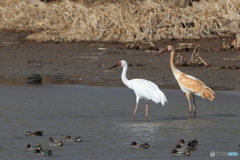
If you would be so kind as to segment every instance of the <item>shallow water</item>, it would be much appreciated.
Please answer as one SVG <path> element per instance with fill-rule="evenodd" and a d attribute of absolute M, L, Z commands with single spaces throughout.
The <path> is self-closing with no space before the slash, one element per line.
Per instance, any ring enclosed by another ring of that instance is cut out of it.
<path fill-rule="evenodd" d="M 236 147 L 240 144 L 239 136 L 240 130 L 239 125 L 240 117 L 239 102 L 240 92 L 232 91 L 216 91 L 216 98 L 213 102 L 196 97 L 197 109 L 197 118 L 188 118 L 188 104 L 185 95 L 179 90 L 163 90 L 168 99 L 167 105 L 163 107 L 159 104 L 149 103 L 149 121 L 145 121 L 145 105 L 143 100 L 140 101 L 139 109 L 134 121 L 130 121 L 135 105 L 135 96 L 132 90 L 125 87 L 95 87 L 76 85 L 32 85 L 12 86 L 0 85 L 0 121 L 1 125 L 0 130 L 0 155 L 1 159 L 56 159 L 60 160 L 87 159 L 96 159 L 100 160 L 113 159 L 184 159 L 187 157 L 181 156 L 175 156 L 168 154 L 179 139 L 182 138 L 187 140 L 194 139 L 198 139 L 199 143 L 196 151 L 191 153 L 190 159 L 211 159 L 209 155 L 210 151 L 221 152 L 236 152 L 240 153 L 240 147 Z M 26 151 L 27 144 L 41 144 L 44 149 L 51 149 L 53 153 L 52 157 L 37 156 L 31 151 Z M 130 142 L 135 141 L 143 143 L 147 142 L 151 145 L 149 149 L 130 149 Z M 64 139 L 65 135 L 78 136 L 82 136 L 84 142 L 76 143 L 67 143 Z M 44 130 L 44 137 L 27 137 L 23 135 L 28 131 L 36 131 L 39 130 Z M 65 144 L 61 147 L 50 147 L 48 140 L 50 136 L 55 140 L 62 140 Z M 219 157 L 216 159 L 238 159 L 240 155 L 237 157 Z"/>

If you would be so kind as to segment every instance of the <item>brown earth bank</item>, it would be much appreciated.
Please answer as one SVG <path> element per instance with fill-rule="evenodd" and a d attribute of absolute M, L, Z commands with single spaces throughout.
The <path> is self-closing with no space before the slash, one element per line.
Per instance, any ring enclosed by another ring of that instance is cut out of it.
<path fill-rule="evenodd" d="M 127 75 L 129 79 L 136 78 L 141 78 L 149 80 L 155 83 L 161 88 L 179 88 L 177 83 L 171 71 L 169 62 L 170 54 L 166 53 L 160 55 L 156 57 L 156 53 L 168 45 L 171 45 L 179 48 L 176 52 L 176 61 L 182 59 L 182 66 L 178 66 L 178 69 L 184 72 L 200 79 L 207 85 L 215 90 L 240 90 L 240 61 L 240 51 L 235 49 L 226 50 L 222 49 L 223 42 L 229 43 L 233 41 L 236 37 L 214 38 L 210 39 L 188 40 L 173 40 L 143 43 L 121 44 L 117 43 L 83 42 L 77 43 L 57 43 L 51 42 L 45 43 L 29 42 L 24 40 L 29 33 L 23 32 L 19 33 L 11 32 L 0 32 L 0 84 L 19 85 L 28 83 L 35 84 L 77 84 L 101 86 L 123 86 L 121 79 L 122 68 L 117 68 L 107 71 L 107 69 L 121 60 L 127 60 L 129 67 Z M 208 66 L 190 64 L 191 55 L 198 52 L 200 57 Z M 198 51 L 194 52 L 194 48 L 183 47 L 182 50 L 179 46 L 183 43 L 194 43 L 200 46 Z M 186 61 L 187 65 L 184 65 Z"/>

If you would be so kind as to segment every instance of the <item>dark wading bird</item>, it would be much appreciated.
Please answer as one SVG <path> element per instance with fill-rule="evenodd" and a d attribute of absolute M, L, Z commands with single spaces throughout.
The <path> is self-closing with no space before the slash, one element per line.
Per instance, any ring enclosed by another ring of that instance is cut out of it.
<path fill-rule="evenodd" d="M 161 102 L 163 106 L 167 101 L 166 97 L 163 92 L 159 89 L 157 85 L 150 81 L 143 79 L 136 79 L 128 80 L 126 75 L 127 73 L 128 65 L 126 61 L 124 60 L 122 60 L 115 65 L 107 69 L 109 70 L 116 67 L 120 66 L 124 68 L 123 69 L 121 77 L 122 81 L 126 86 L 134 91 L 136 95 L 136 105 L 133 116 L 132 116 L 131 120 L 133 120 L 138 108 L 138 103 L 140 98 L 141 98 L 145 99 L 146 107 L 146 111 L 145 109 L 146 115 L 146 120 L 148 120 L 148 101 L 146 100 L 151 100 L 156 103 L 157 103 Z"/>
<path fill-rule="evenodd" d="M 158 53 L 155 55 L 157 56 L 165 52 L 171 51 L 170 64 L 173 74 L 175 77 L 182 91 L 186 93 L 186 96 L 188 100 L 189 104 L 189 117 L 191 117 L 191 112 L 193 108 L 194 113 L 194 117 L 196 117 L 196 112 L 195 95 L 201 96 L 203 98 L 207 98 L 212 101 L 215 97 L 215 94 L 213 90 L 207 86 L 200 80 L 190 75 L 186 74 L 182 72 L 176 68 L 174 60 L 175 56 L 175 51 L 173 47 L 171 46 L 167 46 L 167 48 L 162 50 Z M 192 106 L 191 99 L 193 100 L 193 104 Z"/>

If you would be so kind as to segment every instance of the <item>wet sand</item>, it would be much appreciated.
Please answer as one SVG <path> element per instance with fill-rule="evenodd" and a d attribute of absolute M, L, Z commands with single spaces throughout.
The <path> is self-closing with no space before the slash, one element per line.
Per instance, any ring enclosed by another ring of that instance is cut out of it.
<path fill-rule="evenodd" d="M 0 62 L 0 80 L 1 84 L 17 85 L 24 83 L 31 83 L 46 84 L 50 83 L 61 84 L 79 84 L 99 86 L 123 86 L 120 76 L 123 68 L 117 68 L 107 72 L 107 68 L 115 64 L 119 61 L 123 59 L 129 63 L 128 78 L 143 78 L 154 82 L 161 88 L 179 88 L 172 74 L 169 63 L 170 54 L 165 53 L 157 57 L 155 55 L 159 50 L 164 48 L 168 45 L 176 46 L 180 43 L 191 42 L 200 44 L 200 56 L 210 66 L 206 67 L 202 66 L 198 67 L 177 67 L 182 71 L 196 77 L 205 82 L 205 84 L 216 90 L 240 90 L 239 75 L 240 71 L 238 68 L 240 59 L 239 50 L 224 51 L 221 48 L 223 42 L 231 43 L 234 37 L 196 40 L 178 40 L 153 42 L 154 47 L 148 44 L 140 44 L 130 49 L 129 44 L 85 42 L 77 43 L 53 43 L 55 42 L 43 43 L 29 42 L 24 40 L 29 33 L 0 32 L 0 51 L 1 55 Z M 188 62 L 192 54 L 192 51 L 177 51 L 184 57 Z"/>

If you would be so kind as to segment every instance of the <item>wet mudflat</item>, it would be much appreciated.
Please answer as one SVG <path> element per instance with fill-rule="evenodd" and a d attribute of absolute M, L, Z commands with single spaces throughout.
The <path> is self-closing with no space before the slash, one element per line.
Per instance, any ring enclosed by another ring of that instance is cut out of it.
<path fill-rule="evenodd" d="M 121 60 L 126 60 L 130 66 L 127 74 L 129 79 L 136 78 L 141 78 L 149 80 L 159 85 L 178 86 L 170 68 L 169 59 L 171 55 L 167 53 L 156 57 L 156 53 L 170 45 L 178 47 L 180 43 L 198 43 L 200 46 L 199 55 L 210 66 L 182 67 L 178 66 L 178 69 L 201 80 L 208 86 L 214 90 L 231 90 L 240 91 L 239 77 L 240 73 L 239 66 L 239 50 L 223 50 L 221 46 L 223 42 L 231 42 L 232 38 L 220 38 L 192 40 L 174 40 L 153 42 L 157 48 L 153 49 L 148 45 L 140 44 L 141 49 L 128 47 L 134 44 L 105 43 L 96 42 L 62 43 L 55 43 L 51 42 L 47 43 L 28 42 L 23 40 L 28 34 L 24 32 L 0 32 L 0 51 L 1 55 L 0 62 L 0 77 L 1 83 L 16 83 L 15 80 L 19 82 L 30 81 L 29 77 L 41 79 L 42 84 L 50 83 L 59 84 L 62 82 L 70 84 L 76 84 L 104 86 L 123 86 L 120 76 L 122 69 L 120 68 L 109 71 L 106 70 Z M 186 51 L 182 50 L 176 52 L 176 61 L 179 61 L 181 56 L 188 64 L 192 55 L 192 51 Z"/>
<path fill-rule="evenodd" d="M 143 100 L 140 101 L 139 109 L 134 121 L 130 121 L 135 105 L 135 96 L 132 90 L 125 87 L 98 87 L 78 85 L 49 85 L 24 85 L 16 86 L 0 85 L 0 121 L 1 125 L 0 132 L 0 149 L 1 159 L 56 159 L 60 160 L 75 159 L 169 159 L 184 159 L 187 157 L 181 156 L 175 156 L 168 154 L 179 139 L 182 138 L 187 140 L 194 139 L 198 139 L 199 143 L 196 151 L 191 153 L 190 159 L 210 159 L 209 155 L 210 151 L 221 152 L 240 152 L 238 145 L 240 144 L 239 137 L 240 129 L 238 123 L 240 119 L 239 100 L 240 92 L 234 91 L 216 91 L 216 99 L 212 102 L 196 97 L 197 109 L 197 118 L 188 118 L 188 104 L 185 95 L 179 90 L 162 89 L 168 99 L 167 105 L 163 107 L 159 104 L 149 103 L 149 121 L 145 121 L 145 105 Z M 44 149 L 51 149 L 53 153 L 52 157 L 44 157 L 35 155 L 32 151 L 26 151 L 27 144 L 41 144 Z M 130 142 L 135 141 L 142 143 L 148 142 L 150 145 L 150 149 L 130 149 Z M 64 139 L 65 135 L 76 136 L 82 136 L 84 142 L 76 143 L 67 143 Z M 23 135 L 28 131 L 36 131 L 39 130 L 44 131 L 44 137 L 27 137 Z M 62 140 L 64 145 L 60 147 L 49 147 L 49 137 L 53 137 L 56 140 Z M 218 159 L 225 159 L 230 157 L 218 157 Z"/>

